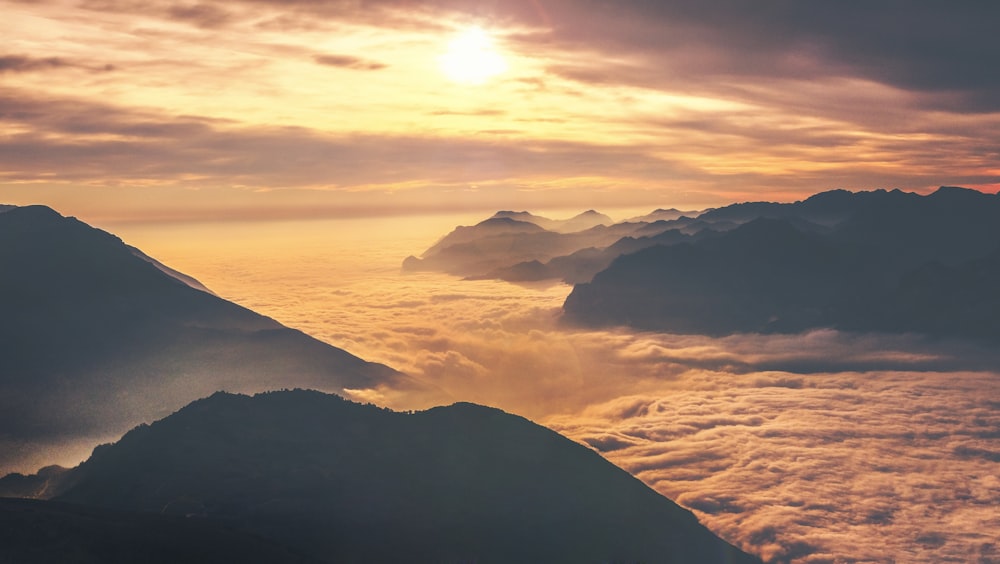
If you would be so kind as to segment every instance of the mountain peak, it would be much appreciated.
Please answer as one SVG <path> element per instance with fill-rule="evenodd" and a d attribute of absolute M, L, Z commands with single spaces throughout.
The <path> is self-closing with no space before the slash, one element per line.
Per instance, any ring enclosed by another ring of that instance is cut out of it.
<path fill-rule="evenodd" d="M 937 199 L 944 198 L 954 199 L 961 198 L 965 199 L 978 198 L 984 196 L 989 196 L 986 193 L 973 189 L 955 186 L 940 186 L 936 191 L 928 195 L 928 197 Z"/>
<path fill-rule="evenodd" d="M 516 227 L 524 229 L 541 229 L 539 226 L 531 222 L 512 217 L 502 216 L 495 216 L 482 221 L 475 225 L 477 227 L 492 227 L 501 226 Z"/>
<path fill-rule="evenodd" d="M 27 219 L 37 220 L 48 219 L 64 219 L 64 217 L 53 209 L 44 205 L 33 204 L 25 206 L 0 206 L 0 211 L 10 212 L 14 215 L 20 216 Z"/>

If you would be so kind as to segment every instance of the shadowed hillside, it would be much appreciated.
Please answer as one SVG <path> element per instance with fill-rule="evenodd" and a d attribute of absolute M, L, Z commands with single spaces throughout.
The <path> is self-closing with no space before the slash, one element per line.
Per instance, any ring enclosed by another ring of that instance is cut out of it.
<path fill-rule="evenodd" d="M 828 327 L 864 332 L 920 333 L 932 336 L 1000 340 L 1000 301 L 996 297 L 996 284 L 1000 279 L 1000 197 L 966 189 L 945 187 L 927 196 L 901 192 L 827 192 L 793 204 L 757 203 L 738 204 L 704 213 L 703 220 L 747 221 L 724 235 L 705 237 L 688 245 L 658 246 L 618 258 L 589 282 L 577 285 L 564 304 L 565 320 L 591 326 L 626 325 L 642 329 L 718 335 L 742 332 L 795 332 L 811 328 Z"/>
<path fill-rule="evenodd" d="M 237 532 L 214 522 L 150 514 L 137 514 L 64 503 L 19 499 L 0 499 L 0 562 L 23 564 L 131 564 L 140 562 L 146 564 L 213 564 L 223 562 L 237 562 L 249 564 L 309 564 L 319 562 L 292 550 L 250 534 Z"/>
<path fill-rule="evenodd" d="M 311 391 L 270 392 L 252 397 L 219 393 L 195 402 L 160 422 L 134 429 L 115 444 L 98 448 L 86 463 L 64 475 L 58 500 L 134 511 L 193 516 L 221 521 L 229 526 L 273 539 L 329 562 L 375 562 L 584 563 L 588 562 L 729 563 L 756 562 L 703 529 L 693 516 L 587 448 L 524 419 L 489 408 L 464 403 L 415 413 L 398 413 Z"/>
<path fill-rule="evenodd" d="M 193 278 L 182 281 L 114 236 L 41 206 L 12 208 L 0 214 L 0 312 L 0 359 L 0 472 L 17 468 L 18 458 L 38 445 L 81 437 L 115 436 L 139 423 L 164 416 L 191 401 L 221 389 L 250 392 L 299 386 L 338 391 L 345 387 L 358 388 L 403 376 L 387 367 L 366 361 L 197 288 Z"/>

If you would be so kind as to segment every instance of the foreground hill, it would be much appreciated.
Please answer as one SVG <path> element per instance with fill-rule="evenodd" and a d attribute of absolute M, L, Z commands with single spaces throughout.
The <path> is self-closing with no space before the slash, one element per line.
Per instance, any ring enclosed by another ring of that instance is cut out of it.
<path fill-rule="evenodd" d="M 271 539 L 328 562 L 378 562 L 581 563 L 594 562 L 703 563 L 751 563 L 755 560 L 712 535 L 690 514 L 585 447 L 519 417 L 469 403 L 411 413 L 400 413 L 350 402 L 331 395 L 299 390 L 261 394 L 253 397 L 220 393 L 193 403 L 165 419 L 130 431 L 118 443 L 98 448 L 87 462 L 63 475 L 56 500 L 129 511 L 181 515 L 212 520 Z"/>
<path fill-rule="evenodd" d="M 740 332 L 793 332 L 824 326 L 864 332 L 913 332 L 936 336 L 1000 340 L 1000 299 L 995 291 L 1000 280 L 1000 196 L 947 186 L 927 196 L 901 192 L 828 192 L 794 204 L 746 203 L 713 210 L 698 218 L 707 221 L 743 221 L 736 229 L 669 247 L 655 246 L 618 258 L 589 282 L 576 285 L 563 306 L 566 320 L 590 326 L 626 325 L 642 329 L 719 335 Z"/>
<path fill-rule="evenodd" d="M 245 533 L 236 532 L 214 522 L 151 514 L 137 514 L 71 504 L 22 499 L 0 499 L 0 562 L 24 564 L 131 564 L 140 562 L 146 564 L 215 564 L 221 562 L 238 562 L 248 564 L 311 564 L 319 562 L 273 542 Z"/>
<path fill-rule="evenodd" d="M 0 359 L 0 472 L 24 468 L 46 444 L 65 444 L 73 440 L 117 436 L 137 424 L 166 415 L 189 402 L 221 389 L 248 392 L 294 387 L 309 387 L 331 391 L 368 386 L 403 376 L 384 365 L 372 364 L 198 288 L 198 282 L 170 270 L 105 232 L 41 206 L 11 207 L 0 213 Z"/>

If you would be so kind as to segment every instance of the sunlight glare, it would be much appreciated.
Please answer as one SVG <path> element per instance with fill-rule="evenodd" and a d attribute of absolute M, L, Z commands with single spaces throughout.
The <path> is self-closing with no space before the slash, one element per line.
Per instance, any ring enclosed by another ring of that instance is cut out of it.
<path fill-rule="evenodd" d="M 452 81 L 460 84 L 475 85 L 483 84 L 489 79 L 507 70 L 506 62 L 500 53 L 495 49 L 493 38 L 480 27 L 471 27 L 463 31 L 449 43 L 448 51 L 438 59 L 442 72 Z"/>

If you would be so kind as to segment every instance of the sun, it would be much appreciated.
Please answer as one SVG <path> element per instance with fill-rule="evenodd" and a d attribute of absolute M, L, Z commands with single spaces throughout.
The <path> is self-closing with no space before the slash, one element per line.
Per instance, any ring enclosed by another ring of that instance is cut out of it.
<path fill-rule="evenodd" d="M 502 55 L 496 50 L 492 37 L 480 27 L 471 27 L 464 30 L 449 43 L 448 51 L 438 58 L 440 68 L 447 78 L 459 84 L 474 85 L 484 84 L 491 78 L 502 73 L 507 70 L 507 65 Z"/>

